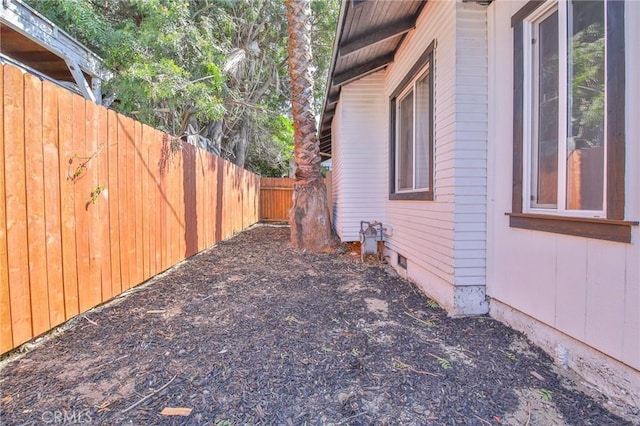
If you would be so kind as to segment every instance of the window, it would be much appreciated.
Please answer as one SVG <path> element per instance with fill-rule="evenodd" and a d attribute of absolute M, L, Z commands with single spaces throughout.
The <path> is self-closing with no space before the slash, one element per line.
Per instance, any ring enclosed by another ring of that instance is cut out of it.
<path fill-rule="evenodd" d="M 625 80 L 624 71 L 624 1 L 580 0 L 536 1 L 528 3 L 511 18 L 514 31 L 514 166 L 513 203 L 510 226 L 618 241 L 629 242 L 631 226 L 637 223 L 624 221 L 625 160 L 624 107 Z"/>
<path fill-rule="evenodd" d="M 391 130 L 390 159 L 390 199 L 433 200 L 433 83 L 432 66 L 434 43 L 431 43 L 392 95 L 390 99 Z"/>

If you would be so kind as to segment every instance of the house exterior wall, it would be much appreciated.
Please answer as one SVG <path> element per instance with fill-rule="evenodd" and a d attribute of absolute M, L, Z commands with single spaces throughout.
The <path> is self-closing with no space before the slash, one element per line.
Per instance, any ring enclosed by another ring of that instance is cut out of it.
<path fill-rule="evenodd" d="M 331 124 L 332 130 L 332 150 L 331 191 L 332 195 L 331 199 L 330 212 L 332 219 L 332 226 L 337 235 L 342 239 L 342 230 L 343 220 L 340 207 L 342 202 L 342 192 L 343 182 L 342 177 L 344 166 L 342 160 L 341 152 L 343 145 L 343 139 L 340 131 L 342 127 L 342 101 L 339 101 Z"/>
<path fill-rule="evenodd" d="M 456 2 L 428 2 L 417 21 L 416 30 L 410 33 L 396 54 L 394 63 L 389 67 L 385 84 L 385 95 L 387 99 L 400 83 L 425 47 L 436 39 L 434 58 L 434 201 L 386 200 L 385 224 L 394 229 L 387 241 L 389 261 L 400 273 L 413 281 L 453 315 L 479 314 L 487 312 L 485 297 L 486 205 L 487 71 L 486 18 L 484 8 L 475 4 Z M 407 270 L 397 266 L 397 253 L 407 258 Z M 389 119 L 387 112 L 386 123 L 388 129 Z"/>
<path fill-rule="evenodd" d="M 385 118 L 387 111 L 385 100 L 381 95 L 384 81 L 384 71 L 380 71 L 343 87 L 340 100 L 332 125 L 333 142 L 332 151 L 333 155 L 334 223 L 335 231 L 342 241 L 359 241 L 360 221 L 382 221 L 384 214 L 384 202 L 387 192 L 386 156 L 387 144 L 387 131 L 385 125 Z"/>
<path fill-rule="evenodd" d="M 380 220 L 388 231 L 385 237 L 385 249 L 390 264 L 402 275 L 416 283 L 426 294 L 433 298 L 453 315 L 484 314 L 488 309 L 485 297 L 486 252 L 487 91 L 487 75 L 486 12 L 484 6 L 458 1 L 427 2 L 418 19 L 415 30 L 408 33 L 392 64 L 385 70 L 343 86 L 339 103 L 332 124 L 333 147 L 334 228 L 343 242 L 359 240 L 360 220 Z M 389 99 L 423 52 L 435 40 L 436 45 L 432 67 L 434 79 L 434 201 L 389 200 L 389 136 L 390 132 Z M 398 254 L 408 259 L 406 269 L 398 265 Z"/>
<path fill-rule="evenodd" d="M 489 49 L 489 142 L 489 173 L 487 292 L 490 297 L 491 315 L 526 333 L 536 343 L 548 351 L 562 365 L 576 370 L 588 380 L 633 404 L 640 405 L 640 253 L 640 237 L 637 225 L 632 230 L 632 242 L 627 244 L 535 231 L 511 228 L 506 213 L 511 211 L 513 149 L 513 38 L 510 19 L 526 2 L 496 0 L 488 7 Z M 640 41 L 640 33 L 636 24 L 640 18 L 640 2 L 627 1 L 625 6 L 626 38 L 626 119 L 627 133 L 626 156 L 626 220 L 640 219 L 640 179 L 638 168 L 640 161 L 640 119 L 640 62 L 636 48 Z"/>

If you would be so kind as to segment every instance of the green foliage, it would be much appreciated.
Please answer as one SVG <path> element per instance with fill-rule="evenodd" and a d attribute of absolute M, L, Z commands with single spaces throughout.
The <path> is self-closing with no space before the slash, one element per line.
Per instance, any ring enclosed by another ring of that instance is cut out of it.
<path fill-rule="evenodd" d="M 605 74 L 605 46 L 604 27 L 599 23 L 593 23 L 575 34 L 572 41 L 572 62 L 573 66 L 572 75 L 572 134 L 590 146 L 596 146 L 604 144 Z"/>
<path fill-rule="evenodd" d="M 112 108 L 178 137 L 184 137 L 196 131 L 218 148 L 222 156 L 261 174 L 279 176 L 287 174 L 293 146 L 287 65 L 287 30 L 285 4 L 280 0 L 26 0 L 29 4 L 97 53 L 114 73 L 113 79 L 103 85 L 103 92 L 117 95 Z M 339 6 L 338 0 L 314 0 L 313 40 L 316 53 L 316 106 L 321 105 Z"/>
<path fill-rule="evenodd" d="M 292 157 L 293 149 L 293 125 L 291 119 L 283 115 L 279 115 L 274 117 L 263 116 L 260 123 L 264 128 L 263 134 L 266 139 L 258 138 L 249 148 L 247 159 L 247 168 L 255 173 L 268 177 L 278 177 L 287 176 L 289 169 L 289 164 Z"/>

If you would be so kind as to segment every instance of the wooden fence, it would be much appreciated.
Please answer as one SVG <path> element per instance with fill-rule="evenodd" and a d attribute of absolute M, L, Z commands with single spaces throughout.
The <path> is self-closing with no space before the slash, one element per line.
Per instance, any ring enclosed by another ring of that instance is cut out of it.
<path fill-rule="evenodd" d="M 281 222 L 289 220 L 289 211 L 292 205 L 293 186 L 295 179 L 291 178 L 266 178 L 261 178 L 260 199 L 260 220 L 263 222 Z"/>
<path fill-rule="evenodd" d="M 190 145 L 176 142 L 161 132 L 104 108 L 6 64 L 0 70 L 0 211 L 0 354 L 5 352 L 79 314 L 116 296 L 203 249 L 209 247 L 258 221 L 259 177 Z"/>
<path fill-rule="evenodd" d="M 293 204 L 293 186 L 296 179 L 290 178 L 261 178 L 260 197 L 260 222 L 289 222 L 289 212 Z M 330 216 L 332 219 L 332 192 L 331 173 L 329 170 L 325 179 L 325 184 L 327 187 L 327 195 L 330 212 Z"/>

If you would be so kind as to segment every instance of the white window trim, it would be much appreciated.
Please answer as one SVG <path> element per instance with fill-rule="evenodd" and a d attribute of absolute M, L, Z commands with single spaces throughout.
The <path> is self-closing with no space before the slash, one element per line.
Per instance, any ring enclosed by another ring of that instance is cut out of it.
<path fill-rule="evenodd" d="M 607 182 L 607 142 L 605 137 L 604 150 L 605 154 L 603 176 L 603 210 L 566 210 L 566 188 L 567 128 L 568 87 L 567 43 L 566 44 L 568 27 L 567 20 L 568 0 L 552 0 L 547 2 L 523 20 L 523 44 L 524 48 L 523 59 L 524 78 L 523 145 L 523 212 L 568 217 L 606 218 Z M 558 153 L 558 189 L 557 196 L 558 204 L 556 208 L 531 207 L 533 176 L 533 167 L 537 160 L 533 154 L 533 142 L 536 135 L 535 125 L 537 118 L 537 99 L 532 99 L 537 90 L 535 78 L 534 61 L 534 46 L 531 41 L 534 37 L 536 24 L 553 12 L 558 9 L 558 34 L 559 40 L 563 40 L 559 45 L 559 79 L 558 130 L 559 134 Z M 605 120 L 605 136 L 607 133 L 607 120 Z M 605 32 L 607 23 L 605 6 Z M 605 63 L 607 58 L 605 49 Z M 607 107 L 605 99 L 605 112 Z"/>

